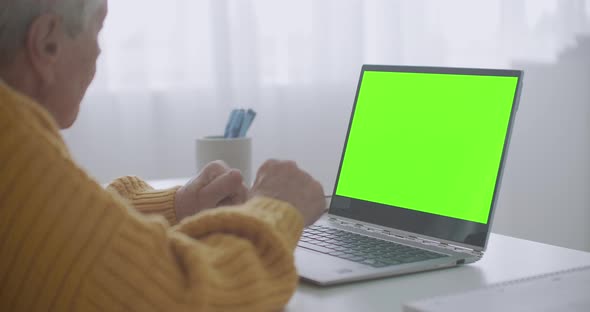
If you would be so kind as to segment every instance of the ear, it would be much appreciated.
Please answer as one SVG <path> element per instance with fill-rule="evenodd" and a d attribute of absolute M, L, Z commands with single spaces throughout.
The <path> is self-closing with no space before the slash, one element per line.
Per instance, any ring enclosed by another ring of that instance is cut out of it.
<path fill-rule="evenodd" d="M 55 79 L 55 70 L 63 46 L 65 35 L 61 18 L 54 14 L 43 14 L 34 20 L 29 28 L 26 38 L 25 45 L 26 53 L 31 63 L 33 69 L 39 76 L 43 83 L 52 83 Z"/>

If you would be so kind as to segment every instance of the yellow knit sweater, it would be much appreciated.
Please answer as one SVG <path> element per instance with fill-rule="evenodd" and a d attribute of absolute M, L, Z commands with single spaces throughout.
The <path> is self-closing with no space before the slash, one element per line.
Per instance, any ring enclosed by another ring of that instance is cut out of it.
<path fill-rule="evenodd" d="M 302 216 L 289 204 L 267 198 L 254 198 L 242 206 L 213 209 L 199 214 L 171 227 L 176 221 L 173 207 L 176 188 L 157 192 L 138 178 L 128 177 L 117 180 L 106 191 L 74 163 L 51 116 L 38 105 L 5 85 L 0 84 L 0 311 L 276 311 L 285 305 L 295 290 L 298 278 L 294 267 L 293 251 L 302 230 Z"/>

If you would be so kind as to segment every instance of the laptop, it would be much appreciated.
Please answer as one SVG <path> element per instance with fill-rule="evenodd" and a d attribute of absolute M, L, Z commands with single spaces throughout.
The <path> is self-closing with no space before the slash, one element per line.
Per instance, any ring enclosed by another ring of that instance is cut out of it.
<path fill-rule="evenodd" d="M 497 200 L 512 127 L 519 102 L 523 72 L 518 70 L 363 65 L 328 214 L 304 231 L 295 253 L 297 268 L 301 279 L 320 285 L 329 285 L 451 267 L 478 261 L 484 255 Z"/>

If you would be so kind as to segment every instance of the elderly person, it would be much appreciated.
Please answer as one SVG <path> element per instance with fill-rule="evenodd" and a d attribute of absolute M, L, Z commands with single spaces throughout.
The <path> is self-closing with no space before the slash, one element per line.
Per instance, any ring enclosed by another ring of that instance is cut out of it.
<path fill-rule="evenodd" d="M 294 292 L 298 280 L 293 261 L 293 251 L 304 225 L 314 222 L 324 210 L 323 192 L 319 183 L 291 162 L 268 161 L 259 170 L 252 189 L 246 189 L 238 171 L 230 169 L 222 163 L 212 163 L 185 186 L 164 190 L 155 190 L 137 177 L 118 178 L 106 191 L 74 163 L 59 133 L 59 128 L 67 128 L 75 121 L 82 98 L 93 77 L 100 50 L 97 39 L 107 12 L 107 0 L 0 0 L 0 124 L 0 311 L 274 311 L 284 306 Z"/>

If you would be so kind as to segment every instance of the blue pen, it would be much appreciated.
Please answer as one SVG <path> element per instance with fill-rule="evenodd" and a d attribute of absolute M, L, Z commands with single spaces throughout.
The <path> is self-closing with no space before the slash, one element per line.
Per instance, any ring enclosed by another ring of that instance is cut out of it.
<path fill-rule="evenodd" d="M 245 137 L 247 132 L 256 116 L 256 112 L 252 109 L 248 109 L 244 118 L 244 122 L 242 123 L 240 131 L 238 137 Z"/>
<path fill-rule="evenodd" d="M 230 133 L 229 137 L 232 138 L 237 138 L 239 134 L 240 129 L 244 119 L 245 111 L 244 109 L 239 109 L 237 112 L 232 124 L 230 127 Z"/>
<path fill-rule="evenodd" d="M 225 138 L 229 138 L 231 134 L 232 125 L 235 123 L 235 119 L 237 116 L 238 111 L 237 109 L 233 109 L 230 114 L 230 116 L 225 128 L 224 137 Z"/>

